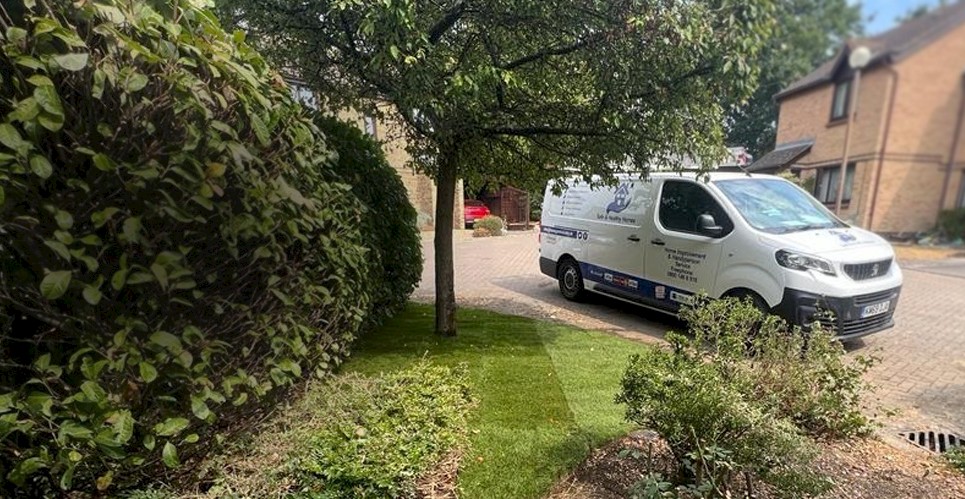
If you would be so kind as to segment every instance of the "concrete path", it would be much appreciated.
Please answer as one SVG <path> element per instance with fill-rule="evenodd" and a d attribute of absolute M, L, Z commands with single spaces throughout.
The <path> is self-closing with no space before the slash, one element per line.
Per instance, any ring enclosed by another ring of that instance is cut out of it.
<path fill-rule="evenodd" d="M 905 283 L 896 314 L 896 327 L 850 344 L 847 349 L 854 355 L 873 355 L 881 359 L 869 375 L 869 381 L 879 387 L 872 405 L 882 418 L 885 433 L 892 435 L 899 431 L 935 429 L 965 435 L 965 259 L 936 262 L 910 262 L 902 265 L 905 275 Z M 462 233 L 455 238 L 456 295 L 460 305 L 484 307 L 506 313 L 564 322 L 585 328 L 605 331 L 636 340 L 658 342 L 669 329 L 682 330 L 683 324 L 671 317 L 601 297 L 586 303 L 572 303 L 562 298 L 555 281 L 539 273 L 537 232 L 532 231 L 493 238 L 474 239 Z M 434 297 L 431 234 L 427 234 L 423 244 L 426 260 L 422 281 L 413 298 L 420 301 L 431 301 Z M 884 409 L 898 409 L 897 415 L 887 415 Z"/>

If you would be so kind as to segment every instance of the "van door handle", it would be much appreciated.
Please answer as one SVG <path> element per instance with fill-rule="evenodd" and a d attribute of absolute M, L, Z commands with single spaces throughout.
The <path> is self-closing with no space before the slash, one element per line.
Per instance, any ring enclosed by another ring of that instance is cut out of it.
<path fill-rule="evenodd" d="M 639 242 L 640 240 L 640 238 L 639 237 L 635 235 L 632 235 L 627 238 L 627 239 L 634 242 Z"/>
<path fill-rule="evenodd" d="M 659 246 L 664 246 L 665 244 L 665 242 L 663 240 L 659 239 L 653 239 L 652 241 L 651 239 L 651 244 L 653 244 Z"/>

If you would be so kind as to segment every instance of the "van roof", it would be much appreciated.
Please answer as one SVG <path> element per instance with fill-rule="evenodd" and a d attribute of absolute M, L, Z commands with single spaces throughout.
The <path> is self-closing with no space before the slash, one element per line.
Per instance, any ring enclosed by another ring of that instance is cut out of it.
<path fill-rule="evenodd" d="M 773 175 L 763 174 L 756 174 L 740 172 L 724 172 L 714 171 L 702 173 L 694 171 L 670 172 L 663 171 L 659 172 L 650 172 L 648 178 L 681 178 L 696 179 L 699 175 L 702 179 L 705 175 L 711 181 L 742 178 L 780 178 Z M 618 179 L 640 178 L 640 173 L 619 173 L 614 176 Z"/>

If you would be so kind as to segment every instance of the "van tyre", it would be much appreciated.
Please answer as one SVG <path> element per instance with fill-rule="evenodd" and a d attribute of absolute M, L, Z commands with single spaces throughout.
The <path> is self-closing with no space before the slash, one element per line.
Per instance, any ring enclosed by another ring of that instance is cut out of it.
<path fill-rule="evenodd" d="M 578 264 L 575 260 L 567 259 L 560 263 L 557 273 L 560 291 L 565 298 L 572 301 L 581 301 L 585 298 L 586 292 L 584 288 L 582 274 Z"/>

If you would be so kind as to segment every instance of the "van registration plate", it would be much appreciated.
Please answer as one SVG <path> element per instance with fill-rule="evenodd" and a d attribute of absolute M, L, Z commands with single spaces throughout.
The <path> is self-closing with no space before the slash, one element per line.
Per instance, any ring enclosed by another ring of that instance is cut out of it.
<path fill-rule="evenodd" d="M 861 318 L 866 318 L 883 314 L 888 312 L 890 308 L 890 301 L 887 301 L 865 306 L 861 312 Z"/>

